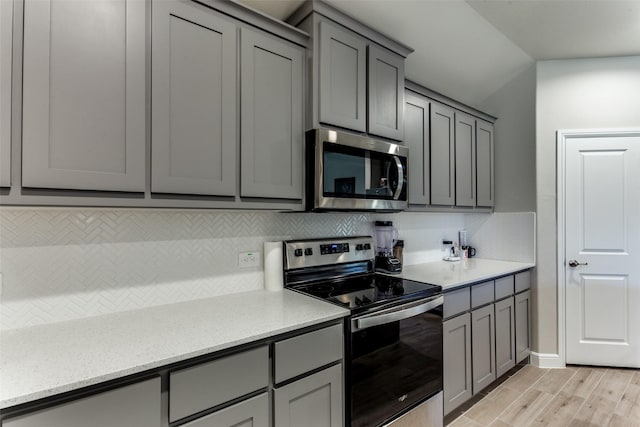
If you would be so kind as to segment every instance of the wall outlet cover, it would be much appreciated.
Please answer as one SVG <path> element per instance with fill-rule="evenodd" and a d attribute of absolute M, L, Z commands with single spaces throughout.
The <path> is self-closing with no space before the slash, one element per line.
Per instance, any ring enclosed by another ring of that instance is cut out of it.
<path fill-rule="evenodd" d="M 239 253 L 238 258 L 238 266 L 241 268 L 246 268 L 257 267 L 260 265 L 261 253 L 257 251 L 253 251 L 251 252 L 243 252 Z"/>

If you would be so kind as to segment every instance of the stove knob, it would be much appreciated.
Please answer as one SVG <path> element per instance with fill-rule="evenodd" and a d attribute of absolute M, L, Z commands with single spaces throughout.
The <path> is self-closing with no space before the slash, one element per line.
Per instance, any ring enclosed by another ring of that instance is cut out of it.
<path fill-rule="evenodd" d="M 359 297 L 355 297 L 355 302 L 356 306 L 360 306 L 364 303 L 363 302 Z"/>
<path fill-rule="evenodd" d="M 305 256 L 308 256 L 313 255 L 313 249 L 311 248 L 305 248 L 304 253 Z"/>
<path fill-rule="evenodd" d="M 363 296 L 362 300 L 364 304 L 368 304 L 372 302 L 367 296 Z"/>
<path fill-rule="evenodd" d="M 360 251 L 364 249 L 364 245 L 362 244 L 357 244 L 355 248 L 357 250 L 355 251 Z"/>
<path fill-rule="evenodd" d="M 299 257 L 303 255 L 303 250 L 301 249 L 295 249 L 294 252 L 294 256 Z"/>
<path fill-rule="evenodd" d="M 371 249 L 371 245 L 369 243 L 365 243 L 364 245 L 364 249 L 366 250 L 370 250 Z"/>

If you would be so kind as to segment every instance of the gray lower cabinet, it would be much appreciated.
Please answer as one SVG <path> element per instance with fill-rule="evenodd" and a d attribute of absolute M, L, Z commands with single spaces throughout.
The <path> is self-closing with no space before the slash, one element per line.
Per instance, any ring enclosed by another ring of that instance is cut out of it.
<path fill-rule="evenodd" d="M 305 52 L 303 48 L 257 31 L 243 28 L 241 32 L 241 167 L 241 196 L 277 198 L 302 199 L 302 143 L 304 139 L 303 118 L 303 103 L 304 83 L 303 64 Z"/>
<path fill-rule="evenodd" d="M 104 427 L 161 427 L 161 381 L 159 377 L 75 400 L 21 416 L 2 420 L 2 427 L 60 427 L 81 426 Z"/>
<path fill-rule="evenodd" d="M 468 312 L 443 322 L 443 378 L 444 400 L 444 414 L 447 414 L 470 398 L 472 394 L 471 331 L 471 316 Z"/>
<path fill-rule="evenodd" d="M 269 397 L 267 392 L 259 395 L 213 413 L 183 425 L 185 427 L 269 427 Z"/>
<path fill-rule="evenodd" d="M 429 109 L 430 103 L 428 99 L 414 94 L 409 91 L 405 91 L 404 126 L 404 140 L 403 144 L 408 147 L 411 154 L 408 159 L 408 174 L 409 188 L 408 201 L 410 205 L 428 205 L 430 202 L 430 154 L 429 131 Z"/>
<path fill-rule="evenodd" d="M 339 427 L 343 425 L 342 364 L 337 364 L 274 390 L 274 412 L 275 426 L 282 427 Z"/>
<path fill-rule="evenodd" d="M 128 191 L 141 192 L 145 191 L 146 85 L 145 51 L 146 41 L 146 3 L 135 0 L 118 0 L 106 2 L 83 2 L 42 0 L 24 2 L 22 161 L 22 186 L 29 187 L 82 190 Z"/>
<path fill-rule="evenodd" d="M 515 295 L 514 299 L 515 303 L 515 352 L 516 354 L 515 359 L 517 363 L 525 359 L 529 356 L 531 347 L 531 318 L 530 314 L 531 310 L 531 295 L 529 290 Z"/>
<path fill-rule="evenodd" d="M 12 75 L 13 9 L 13 0 L 4 0 L 0 2 L 0 187 L 9 187 L 11 184 L 11 120 L 12 116 L 11 112 L 12 94 Z"/>
<path fill-rule="evenodd" d="M 493 207 L 495 202 L 494 189 L 494 125 L 488 122 L 480 120 L 476 120 L 476 206 L 481 207 Z"/>
<path fill-rule="evenodd" d="M 173 422 L 267 387 L 269 383 L 269 353 L 268 346 L 262 346 L 255 349 L 245 351 L 191 367 L 170 372 L 169 377 L 170 392 L 169 397 L 169 421 Z"/>
<path fill-rule="evenodd" d="M 494 303 L 484 307 L 471 311 L 472 353 L 472 385 L 473 395 L 475 395 L 496 379 L 495 350 L 495 320 Z"/>
<path fill-rule="evenodd" d="M 455 206 L 472 207 L 476 206 L 476 143 L 475 120 L 472 116 L 457 111 L 455 114 Z"/>
<path fill-rule="evenodd" d="M 515 328 L 514 297 L 508 297 L 495 303 L 495 342 L 496 376 L 499 377 L 507 372 L 515 366 Z"/>
<path fill-rule="evenodd" d="M 319 94 L 319 119 L 321 123 L 331 124 L 362 132 L 366 132 L 366 40 L 358 35 L 336 24 L 324 20 L 319 23 Z"/>
<path fill-rule="evenodd" d="M 368 121 L 368 133 L 400 141 L 404 140 L 404 125 L 403 121 L 404 103 L 404 58 L 371 42 L 368 47 Z"/>
<path fill-rule="evenodd" d="M 151 192 L 228 196 L 236 194 L 236 149 L 237 143 L 236 80 L 236 25 L 227 18 L 195 2 L 165 1 L 153 1 L 152 100 L 152 173 Z"/>
<path fill-rule="evenodd" d="M 455 204 L 455 167 L 454 122 L 454 110 L 439 103 L 431 102 L 430 117 L 430 137 L 431 157 L 430 170 L 431 192 L 431 204 L 436 205 L 440 205 L 451 206 Z"/>

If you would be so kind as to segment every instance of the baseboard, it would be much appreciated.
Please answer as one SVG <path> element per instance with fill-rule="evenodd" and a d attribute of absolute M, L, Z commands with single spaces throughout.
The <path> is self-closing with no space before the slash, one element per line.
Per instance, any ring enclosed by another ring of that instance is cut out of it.
<path fill-rule="evenodd" d="M 559 354 L 546 354 L 531 352 L 530 355 L 530 361 L 531 365 L 541 368 L 565 368 L 565 365 L 560 358 Z"/>

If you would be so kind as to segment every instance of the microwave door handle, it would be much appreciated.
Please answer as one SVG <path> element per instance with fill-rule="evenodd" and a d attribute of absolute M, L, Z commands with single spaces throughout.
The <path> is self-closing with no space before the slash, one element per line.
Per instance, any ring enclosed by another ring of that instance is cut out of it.
<path fill-rule="evenodd" d="M 413 305 L 407 308 L 405 308 L 386 310 L 379 313 L 353 320 L 352 331 L 357 331 L 372 327 L 386 324 L 410 318 L 427 312 L 443 304 L 444 300 L 444 296 L 440 296 L 427 300 L 417 305 Z"/>
<path fill-rule="evenodd" d="M 393 196 L 393 200 L 398 200 L 400 197 L 404 184 L 404 172 L 401 161 L 400 160 L 398 156 L 393 156 L 393 158 L 396 164 L 396 166 L 398 170 L 398 184 L 395 192 Z"/>

